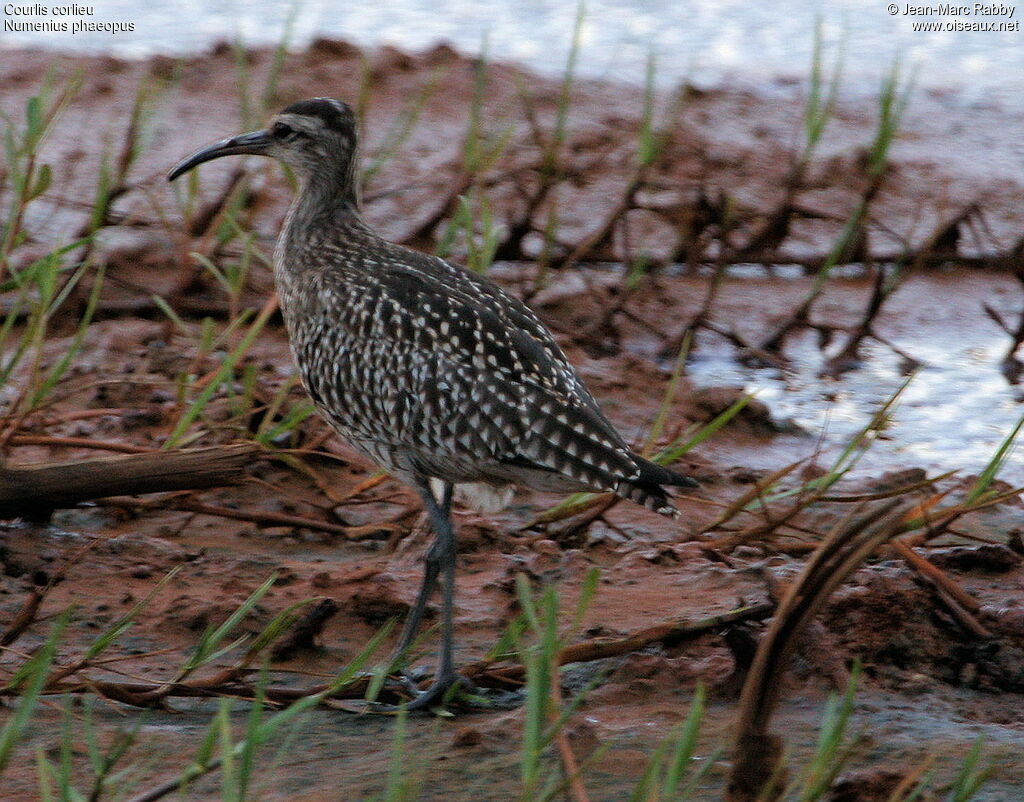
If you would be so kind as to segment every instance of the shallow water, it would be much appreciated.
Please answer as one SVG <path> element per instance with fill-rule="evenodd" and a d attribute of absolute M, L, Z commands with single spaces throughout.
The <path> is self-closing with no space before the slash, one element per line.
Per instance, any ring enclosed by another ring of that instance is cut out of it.
<path fill-rule="evenodd" d="M 741 3 L 734 0 L 692 0 L 686 4 L 666 0 L 593 0 L 587 3 L 578 67 L 583 75 L 641 82 L 650 52 L 658 54 L 658 76 L 667 86 L 687 77 L 700 81 L 739 75 L 760 82 L 777 75 L 807 77 L 816 19 L 821 18 L 826 39 L 834 44 L 845 37 L 844 74 L 851 85 L 873 92 L 882 73 L 898 52 L 906 65 L 916 67 L 919 85 L 961 87 L 969 96 L 995 98 L 1019 107 L 1024 80 L 1024 36 L 1019 25 L 1024 8 L 1007 3 L 1005 13 L 983 16 L 974 11 L 957 17 L 908 15 L 902 2 L 893 15 L 884 2 L 865 4 L 851 0 L 795 0 L 772 4 Z M 299 46 L 320 35 L 341 38 L 365 45 L 391 44 L 417 50 L 445 40 L 467 53 L 487 52 L 495 59 L 520 61 L 546 74 L 559 73 L 565 65 L 577 4 L 563 0 L 509 0 L 487 4 L 455 0 L 399 0 L 386 4 L 357 0 L 340 5 L 328 0 L 312 0 L 299 4 L 269 0 L 210 4 L 184 0 L 157 0 L 143 5 L 134 0 L 109 0 L 84 7 L 94 10 L 78 20 L 130 24 L 132 31 L 62 32 L 4 31 L 0 44 L 111 52 L 121 55 L 196 52 L 218 40 L 240 38 L 251 45 L 279 43 L 294 7 L 291 41 Z M 999 22 L 1018 28 L 1010 31 L 914 31 L 920 22 L 945 24 Z M 6 22 L 57 22 L 57 16 L 6 14 Z"/>
<path fill-rule="evenodd" d="M 1010 277 L 964 273 L 955 275 L 916 275 L 892 297 L 879 319 L 879 331 L 923 364 L 913 376 L 893 412 L 892 423 L 874 443 L 858 467 L 865 470 L 923 467 L 931 472 L 957 469 L 965 475 L 980 472 L 1024 413 L 1024 388 L 1009 384 L 999 370 L 1010 341 L 982 312 L 981 301 L 989 301 L 1014 319 L 1022 300 Z M 791 421 L 836 449 L 850 441 L 907 379 L 901 358 L 884 345 L 868 340 L 862 350 L 863 363 L 837 380 L 818 377 L 824 361 L 814 335 L 798 335 L 787 343 L 786 354 L 792 361 L 789 369 L 745 367 L 737 362 L 733 350 L 710 338 L 688 366 L 688 374 L 700 385 L 740 385 L 768 405 L 776 418 Z M 840 281 L 821 307 L 860 309 L 861 281 Z M 802 285 L 806 279 L 758 280 L 749 277 L 727 286 L 723 296 L 728 310 L 729 288 L 756 295 L 760 286 L 767 293 L 785 283 Z M 1015 484 L 1024 484 L 1024 462 L 1011 455 L 1000 476 Z M 772 462 L 776 457 L 767 450 L 763 457 Z M 818 313 L 814 319 L 828 319 L 828 314 Z M 736 319 L 737 328 L 744 329 L 742 319 Z M 955 297 L 956 313 L 950 306 Z"/>
<path fill-rule="evenodd" d="M 996 337 L 979 347 L 950 344 L 950 348 L 923 340 L 909 344 L 912 351 L 929 363 L 918 371 L 902 395 L 887 435 L 875 443 L 863 466 L 956 468 L 969 473 L 980 471 L 1024 412 L 996 365 L 1006 347 Z M 808 343 L 796 349 L 804 354 L 785 375 L 775 368 L 746 368 L 726 358 L 699 359 L 690 365 L 689 372 L 701 385 L 740 384 L 767 404 L 779 419 L 791 420 L 810 434 L 824 433 L 827 441 L 836 444 L 848 442 L 903 383 L 898 361 L 889 350 L 872 342 L 864 348 L 865 364 L 837 381 L 823 381 L 815 375 L 819 361 L 815 346 Z M 1003 474 L 1024 479 L 1021 463 L 1011 460 Z"/>

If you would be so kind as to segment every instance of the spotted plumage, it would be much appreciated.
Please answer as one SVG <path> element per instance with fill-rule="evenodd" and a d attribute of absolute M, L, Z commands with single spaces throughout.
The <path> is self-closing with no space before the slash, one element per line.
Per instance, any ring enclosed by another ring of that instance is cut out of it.
<path fill-rule="evenodd" d="M 544 325 L 529 308 L 488 279 L 442 260 L 383 240 L 364 224 L 358 214 L 356 123 L 350 108 L 336 99 L 318 98 L 293 104 L 276 116 L 267 129 L 222 141 L 189 157 L 170 172 L 172 179 L 204 161 L 226 155 L 251 153 L 273 156 L 292 167 L 302 184 L 279 237 L 274 259 L 276 285 L 293 352 L 305 386 L 320 412 L 352 446 L 421 492 L 445 550 L 443 559 L 431 549 L 425 580 L 411 618 L 413 630 L 437 575 L 430 555 L 444 563 L 445 572 L 454 567 L 454 541 L 447 509 L 453 484 L 478 483 L 494 486 L 520 485 L 552 491 L 596 490 L 612 492 L 667 515 L 676 514 L 663 485 L 692 486 L 693 481 L 635 455 L 603 414 Z M 448 635 L 440 674 L 450 674 L 450 600 L 446 597 Z M 444 489 L 440 499 L 429 490 L 429 480 L 440 480 Z M 401 641 L 406 645 L 411 636 L 408 625 Z"/>
<path fill-rule="evenodd" d="M 333 426 L 358 449 L 400 477 L 428 476 L 451 482 L 517 483 L 540 489 L 564 491 L 589 489 L 616 492 L 665 513 L 673 510 L 660 486 L 675 479 L 669 472 L 634 455 L 603 415 L 544 326 L 527 307 L 486 279 L 438 259 L 382 241 L 354 217 L 335 222 L 324 239 L 281 248 L 276 259 L 281 302 L 296 359 L 309 394 Z M 297 215 L 292 215 L 281 241 L 289 244 Z M 301 268 L 297 277 L 291 265 L 322 265 L 326 267 Z"/>

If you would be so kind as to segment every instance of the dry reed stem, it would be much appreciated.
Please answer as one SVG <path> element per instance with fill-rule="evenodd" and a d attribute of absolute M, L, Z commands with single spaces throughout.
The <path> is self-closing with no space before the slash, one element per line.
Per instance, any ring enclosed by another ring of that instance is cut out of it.
<path fill-rule="evenodd" d="M 883 543 L 899 532 L 903 514 L 913 506 L 893 499 L 847 522 L 839 522 L 809 559 L 799 577 L 790 587 L 759 646 L 742 691 L 733 754 L 735 763 L 729 777 L 728 802 L 748 802 L 777 799 L 785 783 L 786 771 L 783 760 L 781 739 L 769 730 L 768 726 L 781 692 L 781 680 L 799 638 L 835 589 Z"/>

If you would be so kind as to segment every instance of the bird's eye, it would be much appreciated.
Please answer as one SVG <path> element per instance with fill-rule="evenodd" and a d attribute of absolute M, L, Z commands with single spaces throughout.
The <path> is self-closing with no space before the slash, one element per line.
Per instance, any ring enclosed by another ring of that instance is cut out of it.
<path fill-rule="evenodd" d="M 275 138 L 284 141 L 291 141 L 303 135 L 303 132 L 289 125 L 282 122 L 277 122 L 272 126 L 271 133 Z"/>

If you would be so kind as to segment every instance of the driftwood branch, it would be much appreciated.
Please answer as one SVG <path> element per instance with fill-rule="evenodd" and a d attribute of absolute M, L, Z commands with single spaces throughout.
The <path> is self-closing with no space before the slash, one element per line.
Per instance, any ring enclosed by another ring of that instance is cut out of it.
<path fill-rule="evenodd" d="M 244 477 L 246 468 L 262 451 L 256 444 L 238 444 L 183 451 L 158 452 L 22 467 L 0 466 L 0 517 L 11 517 L 70 507 L 84 501 L 110 496 L 196 489 L 236 483 Z"/>

